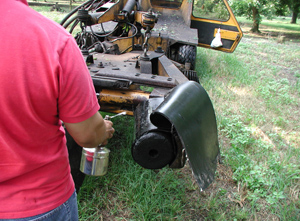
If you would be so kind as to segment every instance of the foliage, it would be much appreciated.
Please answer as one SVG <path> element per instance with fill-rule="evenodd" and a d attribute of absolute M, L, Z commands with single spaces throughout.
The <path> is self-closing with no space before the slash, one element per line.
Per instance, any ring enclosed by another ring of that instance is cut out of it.
<path fill-rule="evenodd" d="M 252 19 L 252 8 L 257 8 L 259 12 L 260 15 L 264 15 L 268 18 L 272 18 L 274 15 L 276 11 L 275 9 L 275 5 L 274 1 L 260 0 L 232 0 L 231 2 L 231 6 L 234 11 L 234 14 L 238 16 L 246 16 L 247 18 Z"/>
<path fill-rule="evenodd" d="M 267 18 L 271 18 L 275 15 L 276 11 L 276 7 L 275 6 L 276 0 L 268 0 L 270 1 L 264 0 L 233 0 L 229 2 L 231 2 L 231 6 L 236 16 L 245 16 L 249 19 L 253 19 L 253 28 L 252 28 L 254 32 L 258 31 L 258 27 L 262 20 L 262 15 L 266 16 Z M 257 30 L 255 29 L 256 27 L 254 26 L 257 26 Z"/>
<path fill-rule="evenodd" d="M 297 16 L 300 12 L 300 1 L 298 0 L 279 0 L 278 6 L 277 9 L 277 14 L 282 15 L 284 15 L 284 10 L 285 8 L 289 8 L 293 15 L 291 23 L 296 23 L 297 17 Z"/>
<path fill-rule="evenodd" d="M 276 15 L 279 16 L 287 16 L 290 12 L 290 10 L 287 4 L 283 3 L 283 1 L 279 0 L 279 1 L 276 5 Z"/>
<path fill-rule="evenodd" d="M 289 9 L 294 12 L 299 13 L 300 13 L 300 1 L 298 0 L 279 0 L 279 2 L 278 6 L 281 7 L 288 6 Z"/>
<path fill-rule="evenodd" d="M 229 13 L 223 1 L 224 0 L 195 0 L 194 2 L 193 15 L 197 17 L 219 20 L 227 20 L 229 17 Z"/>

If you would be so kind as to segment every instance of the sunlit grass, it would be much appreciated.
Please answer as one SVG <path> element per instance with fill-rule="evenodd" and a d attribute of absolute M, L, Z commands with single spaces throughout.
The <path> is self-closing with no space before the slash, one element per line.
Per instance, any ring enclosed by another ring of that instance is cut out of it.
<path fill-rule="evenodd" d="M 261 23 L 262 26 L 268 26 L 267 30 L 272 31 L 272 30 L 277 31 L 284 31 L 290 33 L 296 33 L 300 35 L 300 24 L 292 24 L 290 23 L 291 19 L 291 17 L 279 17 L 271 20 L 264 18 L 263 19 Z M 253 21 L 245 18 L 243 17 L 237 17 L 238 22 L 243 23 L 247 23 L 245 24 L 251 25 Z"/>
<path fill-rule="evenodd" d="M 64 18 L 69 10 L 68 8 L 64 8 L 65 10 L 64 12 L 58 11 L 50 11 L 51 7 L 43 6 L 31 6 L 31 8 L 32 8 L 40 13 L 46 17 L 58 23 Z"/>

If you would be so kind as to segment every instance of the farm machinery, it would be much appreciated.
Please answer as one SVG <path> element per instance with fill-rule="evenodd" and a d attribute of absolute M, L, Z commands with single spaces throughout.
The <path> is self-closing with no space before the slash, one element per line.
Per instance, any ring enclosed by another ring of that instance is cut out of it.
<path fill-rule="evenodd" d="M 133 160 L 143 167 L 149 169 L 158 169 L 168 166 L 172 168 L 182 168 L 188 160 L 198 185 L 203 190 L 213 181 L 219 154 L 217 126 L 213 106 L 207 93 L 201 85 L 196 70 L 197 46 L 228 52 L 233 52 L 242 37 L 242 32 L 226 0 L 89 0 L 73 10 L 62 20 L 61 25 L 72 33 L 85 59 L 92 78 L 102 111 L 116 114 L 123 112 L 135 118 L 135 140 L 132 145 L 131 149 Z M 67 140 L 71 169 L 77 190 L 79 190 L 85 175 L 79 171 L 81 149 L 67 133 Z M 212 43 L 217 40 L 217 44 Z"/>

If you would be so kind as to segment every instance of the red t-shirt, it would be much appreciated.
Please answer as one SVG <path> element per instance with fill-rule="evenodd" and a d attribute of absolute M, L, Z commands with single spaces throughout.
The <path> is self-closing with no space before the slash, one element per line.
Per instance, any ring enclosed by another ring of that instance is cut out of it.
<path fill-rule="evenodd" d="M 90 75 L 73 37 L 69 34 L 59 25 L 47 19 L 27 6 L 26 1 L 22 0 L 0 0 L 0 7 L 1 11 L 0 28 L 0 99 L 1 106 L 0 117 L 0 218 L 17 218 L 33 216 L 52 210 L 66 201 L 74 191 L 74 185 L 70 172 L 65 135 L 61 122 L 76 123 L 86 120 L 98 111 L 99 107 Z"/>

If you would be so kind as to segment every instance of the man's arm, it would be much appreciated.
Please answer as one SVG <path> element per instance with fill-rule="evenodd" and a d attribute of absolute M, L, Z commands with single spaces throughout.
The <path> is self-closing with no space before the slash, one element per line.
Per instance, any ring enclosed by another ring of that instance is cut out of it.
<path fill-rule="evenodd" d="M 108 139 L 112 138 L 114 131 L 113 125 L 112 121 L 104 120 L 99 112 L 96 112 L 93 116 L 84 121 L 77 123 L 68 123 L 64 122 L 65 125 L 68 131 L 73 138 L 77 143 L 79 145 L 83 147 L 95 147 L 99 145 L 99 144 L 106 145 Z"/>

